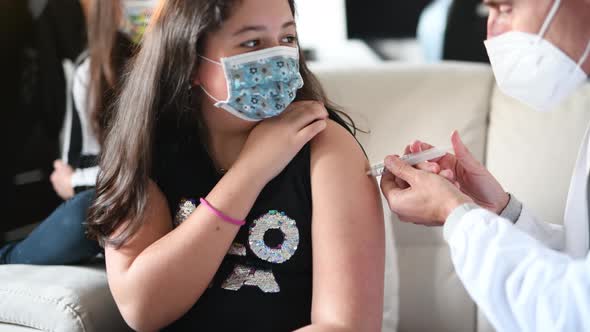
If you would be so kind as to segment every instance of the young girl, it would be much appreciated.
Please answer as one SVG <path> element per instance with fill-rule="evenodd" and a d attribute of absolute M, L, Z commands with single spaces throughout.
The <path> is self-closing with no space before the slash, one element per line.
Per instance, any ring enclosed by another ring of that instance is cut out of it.
<path fill-rule="evenodd" d="M 55 161 L 51 181 L 57 194 L 66 201 L 61 205 L 48 217 L 24 240 L 6 245 L 0 248 L 0 264 L 25 264 L 56 265 L 80 263 L 95 257 L 102 250 L 97 242 L 86 237 L 85 232 L 85 225 L 87 213 L 94 196 L 94 190 L 85 190 L 94 187 L 98 171 L 97 158 L 104 135 L 104 129 L 110 116 L 110 107 L 125 64 L 130 57 L 134 48 L 132 40 L 138 38 L 128 27 L 134 25 L 127 19 L 130 7 L 128 1 L 115 0 L 111 1 L 93 0 L 88 3 L 88 49 L 79 58 L 72 83 L 70 109 L 64 122 L 64 130 L 65 136 L 63 149 L 65 158 Z M 146 0 L 143 6 L 147 11 L 150 7 L 150 3 Z"/>
<path fill-rule="evenodd" d="M 110 289 L 126 322 L 137 331 L 241 331 L 380 331 L 382 318 L 384 259 L 383 217 L 377 184 L 365 175 L 368 163 L 360 147 L 337 114 L 325 109 L 326 100 L 319 85 L 307 68 L 299 52 L 294 17 L 294 3 L 290 0 L 170 0 L 161 2 L 127 80 L 103 152 L 96 200 L 91 209 L 91 232 L 104 244 Z"/>

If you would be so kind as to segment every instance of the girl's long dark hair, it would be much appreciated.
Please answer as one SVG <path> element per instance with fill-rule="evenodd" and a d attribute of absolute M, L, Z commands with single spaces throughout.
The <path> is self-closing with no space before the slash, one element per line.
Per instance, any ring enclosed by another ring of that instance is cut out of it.
<path fill-rule="evenodd" d="M 88 18 L 88 54 L 90 61 L 90 75 L 87 98 L 87 105 L 90 116 L 92 128 L 99 141 L 103 144 L 108 121 L 111 117 L 111 108 L 116 95 L 115 91 L 120 82 L 124 67 L 132 52 L 132 43 L 118 31 L 121 18 L 121 0 L 94 0 L 89 3 Z"/>
<path fill-rule="evenodd" d="M 167 118 L 176 123 L 183 117 L 197 118 L 193 105 L 200 105 L 200 96 L 191 96 L 190 82 L 198 64 L 197 54 L 206 34 L 219 28 L 228 17 L 232 7 L 238 0 L 163 0 L 152 18 L 140 50 L 134 60 L 116 107 L 115 115 L 107 135 L 100 161 L 101 171 L 97 183 L 96 200 L 90 209 L 89 222 L 89 235 L 99 240 L 100 244 L 121 247 L 142 225 L 144 211 L 146 207 L 148 183 L 152 168 L 157 129 Z M 297 100 L 315 100 L 323 102 L 329 110 L 336 110 L 334 106 L 329 103 L 318 81 L 308 68 L 301 53 L 300 69 L 305 85 L 298 93 Z M 344 124 L 334 111 L 330 111 L 332 118 Z M 295 11 L 294 0 L 287 0 L 294 15 Z"/>

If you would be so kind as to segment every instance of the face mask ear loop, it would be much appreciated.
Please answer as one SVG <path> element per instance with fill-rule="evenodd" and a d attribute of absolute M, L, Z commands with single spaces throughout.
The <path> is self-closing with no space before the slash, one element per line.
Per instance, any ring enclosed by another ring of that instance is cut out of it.
<path fill-rule="evenodd" d="M 569 72 L 570 77 L 575 72 L 576 68 L 581 68 L 584 63 L 588 57 L 590 53 L 590 41 L 589 41 L 585 50 L 582 56 L 577 64 L 577 66 L 572 68 Z"/>
<path fill-rule="evenodd" d="M 558 11 L 561 3 L 561 0 L 555 0 L 555 1 L 545 21 L 542 26 L 538 35 L 538 41 L 542 40 L 546 34 Z"/>
<path fill-rule="evenodd" d="M 223 65 L 219 62 L 215 61 L 203 56 L 199 55 L 197 56 L 211 63 L 218 65 Z"/>
<path fill-rule="evenodd" d="M 206 95 L 217 103 L 218 103 L 221 101 L 211 95 L 201 84 L 200 86 L 202 90 Z"/>
<path fill-rule="evenodd" d="M 217 103 L 218 103 L 220 102 L 221 101 L 211 95 L 203 86 L 204 85 L 200 85 L 200 87 L 206 95 Z M 210 59 L 201 55 L 199 55 L 197 56 L 211 63 L 218 65 L 222 65 L 221 63 Z"/>
<path fill-rule="evenodd" d="M 586 47 L 585 51 L 580 59 L 577 66 L 581 68 L 587 59 L 590 54 L 590 41 L 589 41 Z"/>

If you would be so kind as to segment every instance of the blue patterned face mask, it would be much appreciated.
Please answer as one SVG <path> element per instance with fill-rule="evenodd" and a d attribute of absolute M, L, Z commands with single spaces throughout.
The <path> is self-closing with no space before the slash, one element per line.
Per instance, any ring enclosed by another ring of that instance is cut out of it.
<path fill-rule="evenodd" d="M 299 52 L 297 48 L 281 46 L 225 58 L 219 62 L 200 56 L 205 60 L 222 66 L 227 83 L 228 97 L 227 101 L 220 101 L 207 92 L 205 88 L 201 85 L 204 92 L 212 99 L 216 101 L 215 105 L 244 120 L 251 121 L 259 121 L 280 115 L 294 100 L 298 89 L 303 88 L 303 80 L 299 71 Z"/>

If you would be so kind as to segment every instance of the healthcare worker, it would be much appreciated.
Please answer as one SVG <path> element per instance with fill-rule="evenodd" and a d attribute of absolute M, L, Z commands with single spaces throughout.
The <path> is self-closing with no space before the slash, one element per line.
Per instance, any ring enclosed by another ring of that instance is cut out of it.
<path fill-rule="evenodd" d="M 538 221 L 515 197 L 506 193 L 492 175 L 471 155 L 455 131 L 451 138 L 456 155 L 448 154 L 433 163 L 424 163 L 412 168 L 395 156 L 386 157 L 387 172 L 383 176 L 381 186 L 391 208 L 402 220 L 424 225 L 444 225 L 444 236 L 450 247 L 452 259 L 457 273 L 469 293 L 498 331 L 590 331 L 590 257 L 588 253 L 590 238 L 588 198 L 590 161 L 589 134 L 585 135 L 571 184 L 563 227 Z M 499 87 L 507 94 L 540 111 L 550 110 L 587 80 L 590 69 L 590 0 L 484 0 L 490 11 L 486 46 Z M 405 152 L 416 152 L 431 146 L 415 141 Z"/>

